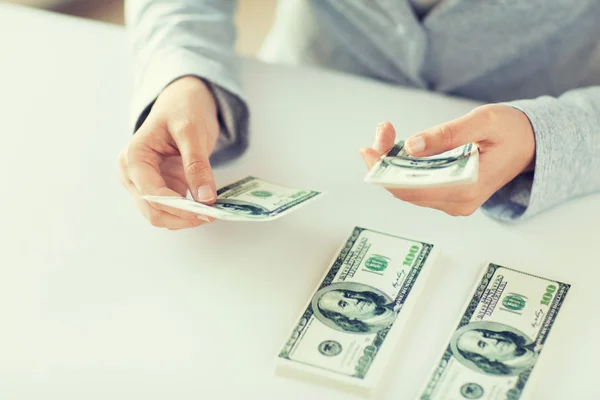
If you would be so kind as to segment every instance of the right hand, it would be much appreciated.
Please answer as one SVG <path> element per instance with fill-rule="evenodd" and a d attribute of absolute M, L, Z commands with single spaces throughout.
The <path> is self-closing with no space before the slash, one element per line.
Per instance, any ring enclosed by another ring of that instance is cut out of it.
<path fill-rule="evenodd" d="M 209 158 L 215 146 L 219 132 L 217 109 L 214 98 L 210 90 L 202 80 L 189 76 L 174 81 L 161 92 L 146 119 L 119 156 L 120 180 L 132 197 L 137 207 L 153 226 L 178 229 L 198 226 L 212 220 L 207 217 L 151 202 L 141 199 L 145 195 L 170 196 L 185 197 L 189 188 L 194 200 L 211 205 L 216 199 L 215 185 Z"/>
<path fill-rule="evenodd" d="M 467 216 L 473 214 L 480 207 L 496 192 L 514 179 L 517 175 L 534 170 L 536 153 L 535 134 L 531 123 L 526 114 L 508 105 L 500 104 L 489 104 L 476 108 L 462 117 L 425 130 L 414 135 L 406 140 L 405 145 L 409 154 L 414 157 L 425 157 L 439 154 L 469 143 L 475 143 L 479 150 L 479 169 L 477 182 L 471 184 L 425 188 L 386 188 L 395 198 L 420 206 L 437 209 L 453 216 Z M 363 149 L 361 153 L 365 162 L 370 170 L 395 143 L 395 129 L 390 123 L 382 123 L 378 129 L 373 147 Z"/>

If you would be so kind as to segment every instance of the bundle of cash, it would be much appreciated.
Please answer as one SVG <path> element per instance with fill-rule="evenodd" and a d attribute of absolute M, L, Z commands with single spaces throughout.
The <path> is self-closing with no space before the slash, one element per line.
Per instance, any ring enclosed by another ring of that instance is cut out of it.
<path fill-rule="evenodd" d="M 478 147 L 471 143 L 441 154 L 429 157 L 417 158 L 410 156 L 404 147 L 404 142 L 400 141 L 372 168 L 365 178 L 366 182 L 392 188 L 413 188 L 441 186 L 473 183 L 477 181 L 479 165 Z"/>
<path fill-rule="evenodd" d="M 428 380 L 419 398 L 423 400 L 478 399 L 507 399 L 512 400 L 532 398 L 533 385 L 531 381 L 536 371 L 540 355 L 570 288 L 568 284 L 489 263 L 483 271 L 458 325 L 449 340 L 442 356 Z"/>
<path fill-rule="evenodd" d="M 146 200 L 191 212 L 225 220 L 238 221 L 270 221 L 280 217 L 304 205 L 323 193 L 317 191 L 294 188 L 273 183 L 251 176 L 245 178 L 219 189 L 215 203 L 209 206 L 188 198 L 161 196 L 143 196 Z"/>
<path fill-rule="evenodd" d="M 429 274 L 437 252 L 433 245 L 399 237 L 359 227 L 355 227 L 328 269 L 324 277 L 304 309 L 277 358 L 277 374 L 297 378 L 365 395 L 371 395 L 377 387 L 388 361 Z"/>

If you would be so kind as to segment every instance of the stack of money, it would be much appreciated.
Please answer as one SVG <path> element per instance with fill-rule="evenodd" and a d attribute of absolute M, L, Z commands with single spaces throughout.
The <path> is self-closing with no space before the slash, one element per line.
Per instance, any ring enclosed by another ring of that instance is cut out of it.
<path fill-rule="evenodd" d="M 382 378 L 390 372 L 388 363 L 396 346 L 407 327 L 410 314 L 419 298 L 439 250 L 431 244 L 362 228 L 356 226 L 330 264 L 322 280 L 310 298 L 278 355 L 276 371 L 281 375 L 300 379 L 368 396 L 378 392 Z M 420 400 L 485 399 L 507 399 L 512 400 L 532 398 L 534 387 L 531 378 L 540 373 L 538 366 L 541 354 L 570 288 L 569 284 L 490 263 L 481 274 L 465 309 L 444 348 L 443 353 L 419 395 Z M 216 218 L 235 221 L 269 221 L 287 214 L 321 195 L 318 191 L 292 188 L 250 176 L 217 190 L 217 200 L 211 207 L 187 198 L 146 196 L 147 200 Z M 368 182 L 390 187 L 416 187 L 439 186 L 473 182 L 477 179 L 478 152 L 474 144 L 470 144 L 438 156 L 418 159 L 410 157 L 400 142 L 374 166 L 366 178 Z"/>
<path fill-rule="evenodd" d="M 311 298 L 278 356 L 277 370 L 279 374 L 367 396 L 375 394 L 394 346 L 406 326 L 410 310 L 417 299 L 435 256 L 433 245 L 388 235 L 356 227 Z M 464 312 L 446 345 L 443 354 L 418 397 L 422 400 L 506 399 L 511 400 L 533 399 L 534 388 L 533 381 L 542 350 L 553 327 L 570 288 L 569 284 L 489 263 L 480 276 Z"/>
<path fill-rule="evenodd" d="M 206 205 L 188 198 L 161 196 L 144 196 L 144 199 L 168 206 L 219 219 L 234 221 L 271 221 L 283 216 L 315 199 L 322 194 L 321 192 L 290 187 L 270 182 L 251 176 L 245 178 L 217 190 L 217 199 L 213 205 Z"/>
<path fill-rule="evenodd" d="M 294 377 L 364 395 L 371 395 L 375 391 L 412 310 L 432 269 L 438 249 L 431 244 L 356 227 L 333 260 L 321 282 L 311 297 L 280 352 L 277 361 L 277 372 L 281 375 Z"/>
<path fill-rule="evenodd" d="M 412 188 L 431 187 L 473 183 L 477 181 L 479 164 L 477 146 L 471 143 L 441 154 L 429 157 L 417 158 L 410 156 L 404 147 L 404 142 L 400 141 L 372 168 L 365 178 L 365 182 L 392 188 Z"/>
<path fill-rule="evenodd" d="M 512 400 L 534 398 L 532 379 L 537 372 L 542 350 L 558 316 L 570 288 L 569 284 L 489 263 L 484 270 L 477 283 L 456 328 L 444 348 L 444 352 L 421 393 L 419 399 L 426 400 L 477 399 L 505 399 Z"/>

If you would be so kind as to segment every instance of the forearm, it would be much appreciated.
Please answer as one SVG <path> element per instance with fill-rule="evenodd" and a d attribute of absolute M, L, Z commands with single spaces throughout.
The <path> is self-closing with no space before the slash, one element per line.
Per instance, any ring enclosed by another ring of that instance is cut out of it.
<path fill-rule="evenodd" d="M 204 80 L 215 95 L 221 124 L 221 132 L 217 145 L 215 159 L 217 161 L 239 154 L 245 148 L 248 125 L 248 111 L 243 96 L 239 74 L 237 57 L 234 52 L 235 32 L 233 18 L 236 0 L 128 0 L 126 4 L 126 21 L 132 49 L 135 82 L 134 86 L 133 111 L 134 131 L 142 124 L 157 97 L 165 87 L 175 80 L 183 76 L 195 76 Z"/>

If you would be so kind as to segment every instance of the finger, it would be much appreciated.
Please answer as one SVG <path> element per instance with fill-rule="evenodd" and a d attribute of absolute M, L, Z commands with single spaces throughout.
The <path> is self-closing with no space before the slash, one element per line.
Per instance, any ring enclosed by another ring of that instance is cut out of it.
<path fill-rule="evenodd" d="M 366 165 L 369 170 L 380 160 L 381 156 L 378 152 L 371 148 L 364 148 L 362 149 L 361 149 L 360 153 Z"/>
<path fill-rule="evenodd" d="M 145 217 L 153 226 L 158 227 L 172 229 L 179 229 L 197 227 L 208 222 L 199 218 L 189 219 L 185 219 L 171 214 L 162 210 L 157 209 L 151 206 L 144 200 L 140 198 L 134 198 L 134 201 Z"/>
<path fill-rule="evenodd" d="M 212 219 L 206 215 L 198 214 L 173 207 L 168 206 L 148 200 L 141 199 L 149 203 L 149 205 L 156 209 L 163 211 L 183 219 L 190 220 L 194 220 L 199 219 L 205 222 L 210 222 L 214 221 L 214 218 Z"/>
<path fill-rule="evenodd" d="M 208 134 L 206 125 L 202 122 L 188 122 L 176 124 L 173 128 L 173 136 L 181 154 L 183 163 L 184 171 L 189 188 L 195 200 L 203 203 L 210 204 L 216 200 L 216 192 L 213 174 L 209 160 L 208 143 Z"/>
<path fill-rule="evenodd" d="M 468 216 L 476 212 L 483 202 L 477 197 L 473 198 L 470 194 L 468 195 L 462 194 L 457 197 L 462 199 L 458 201 L 446 200 L 440 200 L 440 197 L 429 196 L 433 198 L 419 197 L 410 191 L 405 189 L 403 190 L 387 190 L 399 199 L 421 207 L 432 208 L 446 213 L 452 216 Z M 405 193 L 400 193 L 402 191 Z"/>
<path fill-rule="evenodd" d="M 481 112 L 471 112 L 455 120 L 436 126 L 414 135 L 408 138 L 405 143 L 406 149 L 411 156 L 420 157 L 435 155 L 448 151 L 469 143 L 482 141 L 486 140 L 487 123 L 484 119 Z"/>
<path fill-rule="evenodd" d="M 182 197 L 186 197 L 189 190 L 187 182 L 185 179 L 185 176 L 182 176 L 183 168 L 181 164 L 178 171 L 171 168 L 164 168 L 161 165 L 161 173 L 166 182 L 168 186 L 176 192 Z M 181 163 L 181 160 L 178 161 Z"/>
<path fill-rule="evenodd" d="M 119 169 L 119 180 L 129 193 L 137 206 L 144 216 L 148 216 L 150 212 L 147 208 L 151 206 L 157 209 L 178 217 L 185 220 L 192 221 L 196 227 L 198 220 L 205 222 L 211 222 L 215 219 L 211 219 L 207 216 L 201 215 L 156 203 L 147 201 L 141 198 L 140 194 L 136 187 L 127 175 L 127 170 L 124 166 L 124 164 L 120 162 L 121 166 Z"/>
<path fill-rule="evenodd" d="M 152 207 L 149 203 L 140 197 L 135 186 L 131 182 L 127 183 L 122 177 L 121 181 L 131 195 L 134 203 L 141 212 L 144 217 L 154 226 L 172 229 L 181 229 L 199 226 L 207 222 L 211 222 L 208 218 L 190 213 L 190 217 L 183 218 L 166 211 Z"/>
<path fill-rule="evenodd" d="M 428 202 L 424 201 L 422 202 L 418 201 L 420 202 L 412 202 L 411 204 L 415 205 L 419 207 L 428 208 L 434 209 L 440 211 L 444 212 L 444 209 L 448 208 L 450 203 L 446 202 Z"/>
<path fill-rule="evenodd" d="M 180 218 L 194 221 L 198 218 L 197 214 L 178 209 L 153 202 L 149 203 L 140 198 L 146 195 L 150 195 L 174 197 L 182 197 L 180 194 L 167 187 L 165 182 L 159 171 L 160 156 L 151 150 L 133 144 L 127 154 L 127 176 L 122 179 L 124 186 L 129 180 L 133 184 L 134 188 L 128 188 L 132 197 L 138 197 L 147 204 L 150 204 L 152 208 L 163 211 Z"/>
<path fill-rule="evenodd" d="M 127 152 L 127 168 L 128 176 L 137 189 L 140 195 L 174 196 L 179 197 L 178 193 L 168 188 L 160 172 L 160 164 L 161 160 L 160 155 L 153 151 L 134 139 Z"/>
<path fill-rule="evenodd" d="M 211 222 L 215 220 L 214 218 L 204 215 L 191 212 L 168 206 L 149 200 L 143 200 L 148 202 L 152 207 L 166 212 L 173 215 L 183 219 L 192 220 L 200 219 L 205 222 Z"/>
<path fill-rule="evenodd" d="M 396 135 L 394 127 L 391 123 L 386 121 L 379 124 L 377 128 L 375 140 L 373 145 L 373 149 L 379 153 L 380 155 L 387 154 L 392 147 L 393 147 Z"/>
<path fill-rule="evenodd" d="M 462 202 L 440 201 L 411 201 L 410 203 L 419 207 L 429 208 L 441 211 L 451 216 L 468 216 L 473 214 L 481 206 L 476 202 Z"/>
<path fill-rule="evenodd" d="M 392 195 L 401 200 L 413 203 L 424 202 L 439 203 L 466 203 L 474 201 L 478 198 L 477 188 L 473 185 L 460 185 L 458 186 L 427 188 L 386 188 Z"/>
<path fill-rule="evenodd" d="M 122 179 L 122 182 L 130 193 L 134 203 L 141 212 L 142 214 L 153 226 L 171 229 L 181 229 L 199 226 L 210 221 L 207 217 L 196 215 L 192 213 L 187 213 L 189 216 L 182 217 L 171 213 L 151 206 L 148 201 L 145 200 L 140 197 L 135 186 L 130 182 L 128 183 Z M 181 211 L 183 210 L 172 209 L 175 211 Z"/>
<path fill-rule="evenodd" d="M 434 209 L 441 211 L 451 216 L 469 216 L 476 212 L 479 208 L 479 206 L 475 204 L 467 203 L 438 202 L 437 202 L 416 202 L 411 204 L 423 207 Z"/>

